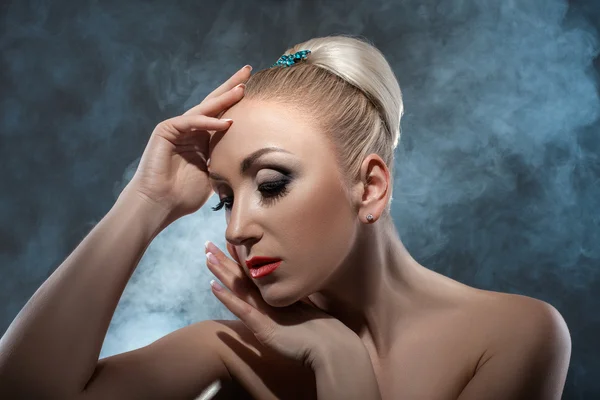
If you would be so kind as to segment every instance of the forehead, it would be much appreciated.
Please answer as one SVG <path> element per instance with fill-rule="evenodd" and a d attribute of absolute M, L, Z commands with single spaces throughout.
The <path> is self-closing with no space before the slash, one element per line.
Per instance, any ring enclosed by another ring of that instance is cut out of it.
<path fill-rule="evenodd" d="M 211 165 L 215 166 L 221 155 L 241 157 L 263 147 L 272 146 L 282 147 L 299 157 L 308 157 L 313 158 L 327 155 L 330 151 L 328 141 L 316 123 L 312 121 L 309 114 L 293 107 L 279 103 L 243 99 L 226 111 L 221 118 L 230 118 L 235 120 L 226 133 L 216 132 L 211 139 L 210 150 Z"/>

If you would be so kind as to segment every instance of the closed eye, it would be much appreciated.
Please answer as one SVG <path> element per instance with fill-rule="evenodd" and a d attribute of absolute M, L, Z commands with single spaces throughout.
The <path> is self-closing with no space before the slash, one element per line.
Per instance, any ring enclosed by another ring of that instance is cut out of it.
<path fill-rule="evenodd" d="M 270 205 L 287 194 L 289 192 L 288 187 L 290 180 L 289 178 L 285 178 L 274 181 L 266 182 L 258 186 L 258 191 L 261 192 L 261 204 L 266 205 Z M 217 211 L 225 206 L 225 210 L 231 210 L 233 205 L 233 197 L 229 196 L 222 199 L 215 207 L 211 207 L 212 211 Z"/>

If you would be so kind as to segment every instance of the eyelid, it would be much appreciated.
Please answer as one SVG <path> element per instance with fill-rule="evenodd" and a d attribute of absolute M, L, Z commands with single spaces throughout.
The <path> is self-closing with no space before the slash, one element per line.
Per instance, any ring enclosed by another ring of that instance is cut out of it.
<path fill-rule="evenodd" d="M 285 164 L 277 162 L 279 155 L 286 154 L 284 153 L 271 152 L 261 157 L 253 163 L 254 164 L 244 172 L 243 176 L 256 175 L 261 169 L 272 169 L 285 175 L 292 176 L 296 173 L 302 171 L 302 165 L 299 160 L 294 157 L 290 157 L 284 156 Z M 208 168 L 208 175 L 210 180 L 228 182 L 226 178 Z M 275 157 L 272 160 L 271 157 Z"/>
<path fill-rule="evenodd" d="M 278 164 L 274 164 L 273 162 L 266 162 L 262 164 L 259 161 L 255 166 L 245 173 L 245 175 L 253 176 L 255 179 L 261 171 L 266 170 L 270 170 L 277 174 L 278 177 L 281 176 L 288 178 L 294 178 L 295 173 L 291 171 L 288 167 Z M 218 185 L 224 184 L 229 187 L 231 186 L 225 178 L 221 179 L 215 179 L 209 176 L 209 179 L 215 188 L 220 186 Z M 254 169 L 257 172 L 253 173 Z M 271 177 L 271 174 L 267 175 Z"/>

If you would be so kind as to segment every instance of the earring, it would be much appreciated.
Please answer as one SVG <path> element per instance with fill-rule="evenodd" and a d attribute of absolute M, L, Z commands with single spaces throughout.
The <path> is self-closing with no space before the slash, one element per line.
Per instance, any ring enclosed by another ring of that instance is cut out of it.
<path fill-rule="evenodd" d="M 374 218 L 372 214 L 368 214 L 366 217 L 367 221 L 370 223 L 374 221 Z"/>

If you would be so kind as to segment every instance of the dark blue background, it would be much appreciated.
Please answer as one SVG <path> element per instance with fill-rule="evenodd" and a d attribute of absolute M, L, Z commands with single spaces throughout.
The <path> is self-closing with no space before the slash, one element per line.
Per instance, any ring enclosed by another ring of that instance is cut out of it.
<path fill-rule="evenodd" d="M 402 122 L 402 137 L 397 153 L 393 216 L 406 247 L 421 264 L 475 287 L 536 297 L 554 305 L 565 318 L 571 331 L 573 350 L 564 399 L 600 398 L 600 359 L 597 345 L 600 334 L 600 211 L 600 104 L 598 91 L 600 2 L 547 0 L 357 1 L 346 2 L 322 1 L 61 1 L 3 1 L 0 28 L 0 163 L 0 333 L 4 331 L 31 295 L 107 212 L 135 166 L 155 125 L 190 108 L 247 62 L 257 69 L 269 67 L 289 46 L 312 37 L 338 33 L 355 33 L 369 38 L 388 57 L 403 90 L 406 112 Z M 151 289 L 153 284 L 175 280 L 139 272 L 137 290 L 129 289 L 118 313 L 127 322 L 127 307 L 134 307 L 131 315 L 155 315 L 177 318 L 167 331 L 197 319 L 194 291 L 175 286 L 163 298 Z M 110 334 L 127 348 L 139 347 L 136 334 L 112 324 Z M 188 297 L 173 301 L 175 293 L 187 293 Z M 149 303 L 144 292 L 156 297 L 157 303 Z M 197 245 L 208 238 L 198 234 Z"/>

